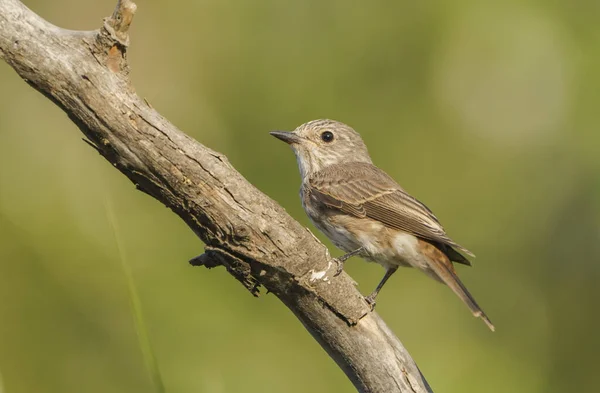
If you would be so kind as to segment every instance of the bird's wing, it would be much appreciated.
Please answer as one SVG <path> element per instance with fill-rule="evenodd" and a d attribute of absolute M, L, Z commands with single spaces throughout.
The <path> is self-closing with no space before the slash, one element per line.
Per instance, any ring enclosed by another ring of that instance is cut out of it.
<path fill-rule="evenodd" d="M 459 249 L 469 255 L 474 256 L 471 252 L 451 240 L 446 234 L 441 224 L 432 212 L 423 204 L 408 194 L 387 174 L 372 164 L 364 163 L 352 163 L 340 165 L 332 165 L 314 174 L 309 178 L 310 190 L 310 197 L 330 208 L 362 218 L 367 217 L 378 221 L 391 228 L 404 231 L 426 240 L 440 244 L 440 248 L 454 261 L 469 264 L 467 260 L 453 250 L 446 250 L 451 247 Z"/>

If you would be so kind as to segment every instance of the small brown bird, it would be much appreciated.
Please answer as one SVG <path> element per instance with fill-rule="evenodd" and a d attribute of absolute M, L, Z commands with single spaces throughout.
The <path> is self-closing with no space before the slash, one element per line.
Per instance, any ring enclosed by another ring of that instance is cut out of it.
<path fill-rule="evenodd" d="M 494 326 L 459 279 L 452 262 L 470 265 L 469 261 L 457 250 L 469 255 L 473 254 L 450 239 L 433 213 L 423 204 L 408 194 L 388 175 L 372 163 L 366 146 L 357 132 L 347 125 L 333 120 L 323 119 L 305 123 L 291 132 L 275 131 L 270 134 L 290 145 L 296 156 L 302 179 L 300 194 L 303 207 L 312 222 L 321 231 L 339 248 L 348 253 L 335 260 L 338 264 L 337 276 L 342 271 L 344 262 L 350 257 L 357 255 L 380 264 L 386 269 L 385 275 L 374 291 L 366 299 L 373 307 L 379 291 L 399 266 L 414 267 L 448 286 L 469 308 L 475 317 L 480 317 L 493 332 Z"/>

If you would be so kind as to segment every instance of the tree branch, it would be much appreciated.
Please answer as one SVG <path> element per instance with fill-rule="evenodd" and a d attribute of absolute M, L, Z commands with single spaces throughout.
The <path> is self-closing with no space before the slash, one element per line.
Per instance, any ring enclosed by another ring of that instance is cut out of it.
<path fill-rule="evenodd" d="M 424 378 L 406 350 L 377 313 L 373 312 L 345 273 L 333 279 L 334 266 L 325 247 L 308 231 L 291 218 L 280 206 L 250 184 L 232 167 L 224 156 L 200 144 L 184 134 L 137 96 L 128 78 L 127 48 L 129 43 L 128 30 L 137 7 L 129 0 L 120 0 L 114 12 L 98 31 L 80 32 L 61 29 L 45 21 L 16 0 L 0 0 L 0 56 L 28 83 L 64 110 L 98 152 L 134 183 L 137 188 L 163 203 L 184 220 L 206 245 L 206 253 L 189 262 L 208 267 L 221 265 L 256 296 L 261 285 L 273 293 L 291 310 L 361 392 L 432 392 Z"/>

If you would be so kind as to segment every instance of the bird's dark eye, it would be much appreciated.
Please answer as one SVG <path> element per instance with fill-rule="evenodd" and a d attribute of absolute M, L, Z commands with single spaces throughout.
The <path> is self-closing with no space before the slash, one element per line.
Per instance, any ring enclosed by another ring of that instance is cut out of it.
<path fill-rule="evenodd" d="M 321 139 L 325 142 L 329 143 L 329 142 L 333 141 L 334 137 L 333 133 L 329 131 L 326 131 L 321 134 Z"/>

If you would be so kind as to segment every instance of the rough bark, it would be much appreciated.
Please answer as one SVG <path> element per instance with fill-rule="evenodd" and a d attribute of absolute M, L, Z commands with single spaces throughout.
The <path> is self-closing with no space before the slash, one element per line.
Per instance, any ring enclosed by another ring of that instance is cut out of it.
<path fill-rule="evenodd" d="M 224 156 L 200 144 L 179 130 L 136 95 L 128 77 L 127 50 L 129 39 L 127 31 L 137 7 L 129 0 L 119 1 L 113 15 L 106 18 L 100 30 L 83 32 L 65 30 L 48 23 L 16 0 L 0 0 L 0 56 L 30 85 L 63 109 L 98 152 L 134 183 L 137 188 L 163 203 L 184 220 L 205 244 L 205 253 L 190 262 L 208 267 L 221 265 L 256 296 L 261 285 L 277 296 L 298 318 L 361 392 L 432 392 L 409 354 L 377 313 L 373 312 L 345 273 L 333 278 L 335 268 L 325 247 L 307 230 L 290 217 L 280 206 L 254 187 L 235 170 Z"/>

